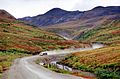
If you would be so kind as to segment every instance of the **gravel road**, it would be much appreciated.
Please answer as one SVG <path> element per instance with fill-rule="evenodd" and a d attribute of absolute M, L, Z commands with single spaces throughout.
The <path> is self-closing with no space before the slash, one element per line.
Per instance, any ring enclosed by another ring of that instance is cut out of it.
<path fill-rule="evenodd" d="M 43 67 L 36 64 L 35 64 L 34 60 L 38 58 L 40 56 L 30 56 L 32 57 L 27 57 L 15 60 L 14 64 L 10 69 L 7 74 L 7 76 L 8 78 L 6 79 L 85 79 L 81 77 L 82 78 L 74 76 L 66 74 L 62 74 L 51 71 Z"/>
<path fill-rule="evenodd" d="M 67 74 L 63 74 L 54 72 L 47 69 L 41 66 L 36 64 L 34 61 L 40 57 L 43 57 L 41 56 L 37 56 L 39 55 L 35 56 L 25 57 L 20 59 L 16 59 L 14 63 L 13 64 L 13 65 L 8 72 L 7 71 L 5 75 L 2 75 L 5 77 L 2 79 L 86 79 L 84 78 L 75 76 Z M 52 51 L 48 52 L 50 51 L 46 51 L 51 55 L 51 54 L 53 55 L 57 53 L 61 54 L 61 53 L 58 53 L 60 52 L 62 52 L 62 55 L 64 53 L 68 53 L 69 51 L 67 50 L 62 51 L 61 49 L 61 51 L 59 50 L 59 52 L 57 50 L 57 52 L 55 51 L 54 50 L 52 54 Z M 88 50 L 98 48 L 103 47 L 100 45 L 95 45 L 91 48 L 85 49 Z M 79 51 L 82 49 L 78 50 L 77 49 L 74 51 L 72 50 L 70 50 L 70 54 L 72 52 L 74 52 L 77 50 L 78 51 Z"/>

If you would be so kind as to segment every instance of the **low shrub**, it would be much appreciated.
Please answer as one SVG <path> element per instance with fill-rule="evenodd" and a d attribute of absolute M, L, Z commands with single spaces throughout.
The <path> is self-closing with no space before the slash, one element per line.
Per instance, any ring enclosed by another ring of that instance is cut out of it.
<path fill-rule="evenodd" d="M 95 74 L 100 78 L 98 79 L 120 79 L 120 74 L 119 76 L 118 72 L 113 72 L 103 69 L 99 68 L 95 70 Z"/>
<path fill-rule="evenodd" d="M 0 73 L 4 72 L 3 71 L 3 69 L 1 65 L 0 66 Z"/>

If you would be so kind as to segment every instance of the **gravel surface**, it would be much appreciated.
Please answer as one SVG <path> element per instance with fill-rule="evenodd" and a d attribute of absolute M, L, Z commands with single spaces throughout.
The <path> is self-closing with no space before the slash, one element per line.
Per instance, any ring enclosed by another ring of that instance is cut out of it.
<path fill-rule="evenodd" d="M 32 62 L 40 56 L 30 56 L 32 57 L 27 57 L 15 60 L 14 64 L 10 69 L 7 74 L 7 77 L 5 78 L 10 79 L 85 79 L 81 77 L 78 77 L 66 74 L 62 74 L 51 71 L 43 67 L 36 64 L 34 63 L 36 62 Z"/>
<path fill-rule="evenodd" d="M 43 57 L 41 56 L 32 56 L 30 57 L 25 57 L 20 59 L 16 59 L 14 63 L 13 64 L 13 65 L 8 72 L 6 72 L 2 79 L 86 79 L 84 78 L 75 76 L 67 74 L 55 73 L 57 72 L 50 71 L 50 70 L 45 68 L 41 66 L 36 64 L 34 61 L 40 57 Z M 65 50 L 51 51 L 47 51 L 48 55 L 53 55 L 57 54 L 57 55 L 61 54 L 70 53 L 78 51 L 82 51 L 82 49 L 74 49 L 71 50 L 70 48 L 69 50 Z M 84 50 L 90 50 L 103 47 L 102 45 L 96 45 L 98 44 L 94 45 L 90 48 L 83 49 Z"/>

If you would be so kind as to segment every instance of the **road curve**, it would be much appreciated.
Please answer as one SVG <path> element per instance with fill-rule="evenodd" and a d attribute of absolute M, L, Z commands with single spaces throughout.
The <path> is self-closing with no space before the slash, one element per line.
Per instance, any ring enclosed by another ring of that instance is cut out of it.
<path fill-rule="evenodd" d="M 35 59 L 39 57 L 40 56 L 33 56 L 29 57 L 25 57 L 20 59 L 15 60 L 14 64 L 10 69 L 7 74 L 7 78 L 8 77 L 7 79 L 83 79 L 85 78 L 82 78 L 66 74 L 57 73 L 49 70 L 43 67 L 36 64 L 34 63 L 36 62 L 33 62 Z"/>
<path fill-rule="evenodd" d="M 63 74 L 54 72 L 47 69 L 41 66 L 36 64 L 34 61 L 35 60 L 41 56 L 31 56 L 29 57 L 25 57 L 20 59 L 16 59 L 13 65 L 10 69 L 5 76 L 7 78 L 2 78 L 5 79 L 86 79 L 84 78 L 75 76 L 67 74 Z M 65 51 L 60 51 L 60 50 L 58 51 L 63 53 L 61 54 L 65 53 L 68 53 L 68 49 L 67 52 Z M 99 45 L 96 47 L 96 44 L 95 47 L 96 48 L 98 48 L 103 47 L 100 45 L 99 47 Z M 50 56 L 52 52 L 53 51 L 50 51 Z M 90 49 L 94 49 L 94 45 L 93 47 Z M 85 50 L 91 50 L 89 49 L 91 48 L 87 49 Z M 74 52 L 73 50 L 72 52 Z M 55 54 L 54 52 L 53 54 Z"/>

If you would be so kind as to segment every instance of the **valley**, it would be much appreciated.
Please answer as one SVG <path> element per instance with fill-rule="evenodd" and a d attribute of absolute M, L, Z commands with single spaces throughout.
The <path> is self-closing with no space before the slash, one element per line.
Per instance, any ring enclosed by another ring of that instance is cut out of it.
<path fill-rule="evenodd" d="M 10 14 L 6 11 L 4 10 L 0 10 L 0 74 L 1 74 L 7 70 L 8 70 L 10 66 L 11 66 L 13 62 L 16 58 L 20 58 L 26 56 L 34 55 L 38 54 L 43 51 L 46 51 L 56 49 L 61 49 L 70 48 L 71 46 L 76 47 L 85 47 L 90 45 L 88 44 L 83 44 L 77 41 L 71 40 L 66 40 L 62 37 L 54 33 L 48 32 L 35 27 L 24 24 L 24 23 L 17 20 Z"/>
<path fill-rule="evenodd" d="M 4 10 L 0 10 L 0 76 L 2 76 L 2 79 L 7 79 L 8 76 L 9 78 L 10 79 L 50 79 L 50 76 L 52 76 L 51 79 L 84 79 L 84 77 L 82 77 L 81 73 L 77 72 L 70 75 L 70 73 L 66 74 L 58 73 L 52 71 L 42 66 L 36 64 L 35 61 L 40 58 L 48 58 L 52 55 L 57 57 L 56 55 L 66 54 L 65 55 L 65 56 L 61 58 L 58 62 L 60 64 L 65 65 L 73 69 L 80 71 L 93 73 L 97 79 L 120 79 L 120 6 L 111 6 L 105 7 L 99 6 L 87 11 L 68 11 L 58 8 L 54 8 L 50 10 L 44 14 L 40 14 L 36 16 L 32 17 L 28 17 L 20 18 L 16 19 L 15 17 Z M 46 52 L 48 56 L 38 56 L 42 52 Z M 103 45 L 99 47 L 95 46 L 94 48 L 93 44 L 96 44 Z M 59 71 L 58 67 L 57 70 Z"/>
<path fill-rule="evenodd" d="M 35 55 L 35 56 L 24 57 L 20 59 L 15 60 L 14 64 L 13 65 L 7 73 L 5 77 L 2 78 L 7 79 L 7 77 L 10 79 L 57 79 L 55 78 L 60 79 L 86 79 L 83 77 L 78 77 L 74 75 L 64 74 L 54 72 L 45 68 L 44 67 L 37 64 L 36 63 L 35 61 L 38 59 L 42 59 L 46 60 L 46 62 L 52 61 L 49 59 L 49 57 L 53 56 L 52 58 L 54 59 L 53 57 L 57 57 L 58 58 L 57 56 L 61 56 L 62 54 L 65 55 L 75 52 L 77 50 L 70 51 L 73 49 L 67 49 L 63 50 L 59 50 L 49 51 L 44 51 L 48 53 L 48 55 L 44 56 Z M 96 45 L 95 46 L 93 45 L 94 46 L 87 49 L 88 48 L 84 48 L 85 51 L 85 49 L 87 50 L 96 49 L 94 48 Z M 96 48 L 100 48 L 102 46 L 97 45 L 98 47 Z M 83 49 L 79 49 L 78 51 L 83 51 Z M 11 74 L 14 73 L 16 74 Z M 48 58 L 48 61 L 47 59 Z"/>

